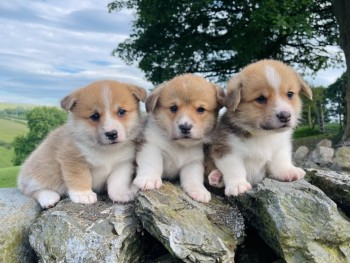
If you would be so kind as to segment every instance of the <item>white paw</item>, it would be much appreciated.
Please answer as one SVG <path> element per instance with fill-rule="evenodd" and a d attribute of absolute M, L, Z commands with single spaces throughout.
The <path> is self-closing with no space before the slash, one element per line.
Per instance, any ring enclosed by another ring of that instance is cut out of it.
<path fill-rule="evenodd" d="M 271 177 L 278 180 L 288 182 L 298 180 L 303 178 L 305 174 L 305 171 L 298 167 L 292 166 L 290 167 L 285 169 L 278 173 L 272 174 Z"/>
<path fill-rule="evenodd" d="M 204 187 L 194 187 L 191 189 L 185 189 L 185 191 L 193 200 L 204 203 L 208 203 L 211 199 L 211 195 L 209 191 L 203 186 Z"/>
<path fill-rule="evenodd" d="M 158 189 L 161 187 L 162 183 L 162 179 L 159 177 L 140 176 L 136 176 L 136 177 L 133 182 L 134 185 L 138 188 L 142 190 L 145 190 Z"/>
<path fill-rule="evenodd" d="M 38 201 L 41 206 L 41 207 L 45 209 L 54 207 L 59 201 L 60 199 L 60 195 L 56 192 L 49 190 L 44 190 L 40 191 L 37 198 L 38 198 Z"/>
<path fill-rule="evenodd" d="M 208 179 L 209 183 L 211 186 L 219 188 L 224 187 L 223 175 L 222 174 L 219 170 L 214 170 L 208 175 Z"/>
<path fill-rule="evenodd" d="M 241 182 L 236 182 L 226 186 L 225 191 L 225 195 L 228 196 L 237 196 L 251 189 L 252 187 L 250 183 L 246 181 L 239 181 Z"/>
<path fill-rule="evenodd" d="M 72 201 L 76 203 L 87 204 L 92 204 L 96 202 L 97 200 L 97 194 L 92 191 L 69 191 L 69 196 Z"/>
<path fill-rule="evenodd" d="M 118 189 L 114 188 L 113 190 L 109 190 L 108 194 L 110 199 L 114 202 L 128 202 L 134 200 L 135 194 L 131 189 Z"/>

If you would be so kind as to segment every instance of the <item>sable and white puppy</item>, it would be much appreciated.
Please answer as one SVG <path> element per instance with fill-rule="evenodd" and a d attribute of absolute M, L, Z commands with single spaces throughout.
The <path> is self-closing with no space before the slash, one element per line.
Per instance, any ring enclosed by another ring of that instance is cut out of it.
<path fill-rule="evenodd" d="M 204 186 L 203 144 L 209 142 L 216 123 L 218 112 L 222 105 L 224 97 L 224 91 L 215 85 L 209 82 L 203 78 L 192 74 L 185 74 L 176 77 L 156 88 L 146 100 L 146 109 L 149 114 L 145 126 L 143 136 L 144 142 L 137 154 L 136 158 L 137 166 L 137 174 L 133 183 L 140 189 L 144 190 L 155 189 L 159 189 L 162 184 L 162 178 L 175 179 L 179 174 L 181 185 L 187 194 L 195 200 L 202 202 L 209 202 L 211 195 Z"/>
<path fill-rule="evenodd" d="M 291 159 L 291 136 L 293 128 L 297 125 L 302 105 L 298 94 L 302 93 L 312 100 L 312 93 L 309 87 L 293 69 L 281 62 L 273 60 L 262 60 L 247 66 L 238 74 L 229 80 L 227 86 L 227 94 L 225 100 L 226 112 L 222 117 L 216 130 L 210 152 L 216 166 L 219 170 L 214 170 L 209 176 L 209 183 L 214 186 L 220 186 L 225 185 L 225 195 L 230 196 L 236 196 L 250 189 L 254 185 L 262 181 L 265 175 L 281 181 L 290 181 L 302 178 L 305 173 L 302 169 L 294 166 Z M 211 165 L 206 164 L 209 170 Z"/>
<path fill-rule="evenodd" d="M 72 201 L 78 203 L 91 204 L 97 201 L 96 193 L 106 189 L 111 200 L 123 202 L 132 200 L 134 196 L 131 186 L 134 170 L 135 144 L 133 140 L 138 136 L 140 114 L 139 109 L 139 101 L 145 101 L 147 94 L 145 90 L 134 85 L 105 80 L 96 82 L 75 91 L 61 101 L 62 108 L 70 112 L 67 123 L 53 131 L 28 158 L 23 165 L 18 180 L 18 187 L 24 193 L 35 198 L 43 208 L 53 207 L 60 199 L 61 195 L 68 195 Z"/>

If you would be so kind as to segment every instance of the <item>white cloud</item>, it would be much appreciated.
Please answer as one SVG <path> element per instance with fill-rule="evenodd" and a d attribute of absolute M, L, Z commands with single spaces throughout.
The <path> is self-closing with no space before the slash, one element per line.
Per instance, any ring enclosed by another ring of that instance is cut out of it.
<path fill-rule="evenodd" d="M 46 1 L 17 1 L 3 1 L 0 5 L 0 22 L 2 26 L 0 48 L 0 101 L 22 102 L 38 104 L 53 104 L 58 105 L 60 99 L 72 90 L 99 79 L 113 79 L 126 82 L 130 82 L 146 88 L 152 88 L 151 84 L 145 80 L 143 73 L 134 66 L 129 66 L 119 59 L 111 55 L 113 49 L 129 35 L 131 28 L 132 14 L 128 11 L 123 11 L 116 13 L 108 13 L 107 5 L 110 0 L 96 1 L 74 1 L 66 0 L 56 1 L 52 0 Z"/>

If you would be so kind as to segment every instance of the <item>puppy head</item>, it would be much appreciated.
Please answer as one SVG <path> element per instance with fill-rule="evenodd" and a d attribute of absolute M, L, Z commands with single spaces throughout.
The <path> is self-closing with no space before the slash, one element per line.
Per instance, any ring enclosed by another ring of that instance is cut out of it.
<path fill-rule="evenodd" d="M 145 89 L 129 84 L 108 80 L 94 82 L 85 87 L 75 91 L 64 98 L 61 102 L 62 108 L 70 112 L 68 124 L 70 125 L 73 134 L 76 139 L 90 145 L 111 145 L 131 139 L 136 135 L 135 130 L 139 122 L 140 113 L 139 110 L 139 101 L 145 101 L 147 95 Z"/>
<path fill-rule="evenodd" d="M 191 74 L 185 74 L 176 77 L 156 88 L 146 100 L 146 111 L 153 115 L 159 127 L 163 129 L 170 139 L 178 142 L 183 145 L 189 145 L 206 141 L 215 126 L 219 109 L 223 106 L 224 95 L 224 91 L 220 88 L 202 77 Z"/>
<path fill-rule="evenodd" d="M 244 129 L 250 132 L 253 132 L 258 130 L 281 131 L 295 127 L 297 125 L 299 116 L 301 111 L 301 100 L 299 96 L 302 93 L 312 100 L 312 94 L 311 90 L 298 74 L 290 67 L 283 63 L 275 60 L 261 60 L 246 67 L 238 74 L 229 80 L 227 86 L 227 94 L 225 100 L 225 105 L 228 110 L 228 114 L 232 115 L 234 121 Z"/>

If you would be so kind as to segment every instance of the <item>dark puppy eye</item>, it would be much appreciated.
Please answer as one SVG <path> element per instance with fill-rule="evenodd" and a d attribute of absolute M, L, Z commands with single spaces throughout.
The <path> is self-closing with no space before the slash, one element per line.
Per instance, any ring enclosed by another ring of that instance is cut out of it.
<path fill-rule="evenodd" d="M 125 115 L 127 111 L 123 109 L 119 109 L 118 112 L 118 116 L 122 117 L 125 116 Z"/>
<path fill-rule="evenodd" d="M 263 96 L 259 96 L 259 97 L 255 99 L 257 103 L 258 102 L 259 104 L 263 104 L 267 102 L 267 98 Z"/>
<path fill-rule="evenodd" d="M 198 113 L 204 113 L 205 112 L 205 108 L 201 107 L 198 107 L 197 110 Z"/>
<path fill-rule="evenodd" d="M 100 114 L 96 112 L 95 114 L 94 112 L 94 114 L 90 116 L 90 119 L 96 122 L 100 119 Z"/>
<path fill-rule="evenodd" d="M 174 113 L 177 112 L 178 108 L 176 105 L 174 105 L 170 107 L 170 111 Z"/>
<path fill-rule="evenodd" d="M 290 91 L 287 93 L 287 97 L 291 99 L 293 97 L 294 93 Z"/>

